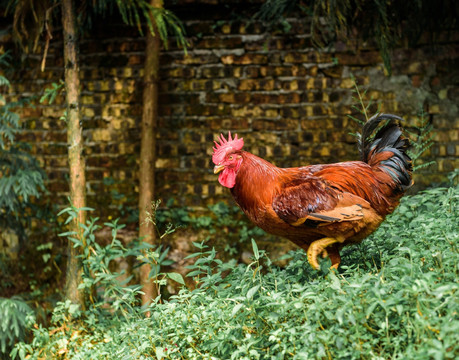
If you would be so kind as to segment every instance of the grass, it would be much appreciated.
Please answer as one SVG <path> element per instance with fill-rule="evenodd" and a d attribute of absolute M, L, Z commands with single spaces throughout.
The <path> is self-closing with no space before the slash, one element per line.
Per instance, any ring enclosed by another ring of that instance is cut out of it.
<path fill-rule="evenodd" d="M 459 354 L 457 336 L 459 332 L 458 265 L 458 221 L 459 187 L 430 189 L 414 196 L 405 197 L 399 207 L 372 236 L 359 245 L 345 249 L 339 272 L 313 271 L 308 265 L 304 251 L 291 252 L 288 264 L 284 269 L 274 266 L 268 256 L 253 243 L 253 262 L 249 265 L 221 262 L 204 243 L 196 243 L 195 261 L 190 273 L 198 286 L 194 289 L 182 288 L 179 294 L 167 300 L 159 300 L 146 310 L 137 305 L 138 287 L 120 287 L 106 297 L 102 290 L 111 287 L 106 284 L 99 288 L 101 295 L 85 312 L 70 303 L 60 303 L 54 311 L 50 328 L 33 325 L 33 340 L 29 343 L 19 343 L 11 355 L 31 359 L 278 359 L 455 359 Z M 102 281 L 115 281 L 117 274 L 103 280 L 101 275 L 97 280 L 97 264 L 103 264 L 99 257 L 91 269 L 96 278 L 86 279 L 96 287 Z M 148 310 L 152 317 L 143 316 Z M 324 261 L 323 268 L 327 269 L 328 263 Z"/>

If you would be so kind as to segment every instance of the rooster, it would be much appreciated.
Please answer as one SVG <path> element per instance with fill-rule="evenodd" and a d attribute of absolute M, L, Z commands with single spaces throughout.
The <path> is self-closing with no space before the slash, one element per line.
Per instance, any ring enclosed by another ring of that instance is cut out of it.
<path fill-rule="evenodd" d="M 412 164 L 407 152 L 409 141 L 403 135 L 399 124 L 400 118 L 394 115 L 384 114 L 376 114 L 364 126 L 358 142 L 362 161 L 351 161 L 332 164 L 312 165 L 294 168 L 280 168 L 248 152 L 242 150 L 244 143 L 242 138 L 228 134 L 228 139 L 221 135 L 213 150 L 214 173 L 219 174 L 218 181 L 223 186 L 229 188 L 236 202 L 252 222 L 267 232 L 288 239 L 306 251 L 309 264 L 315 269 L 319 269 L 318 255 L 331 258 L 332 268 L 337 269 L 341 260 L 339 251 L 343 246 L 358 243 L 377 229 L 387 215 L 393 212 L 405 192 L 412 184 Z"/>

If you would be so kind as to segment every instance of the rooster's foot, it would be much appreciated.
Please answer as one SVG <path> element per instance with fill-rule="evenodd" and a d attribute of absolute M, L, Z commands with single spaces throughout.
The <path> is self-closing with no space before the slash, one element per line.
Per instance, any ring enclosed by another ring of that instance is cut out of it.
<path fill-rule="evenodd" d="M 330 248 L 327 252 L 326 248 L 333 244 L 341 242 L 337 239 L 333 238 L 322 238 L 311 243 L 307 251 L 308 262 L 315 270 L 319 270 L 320 267 L 317 258 L 321 253 L 323 258 L 329 256 L 332 262 L 331 268 L 337 269 L 340 263 L 340 257 L 338 249 L 334 247 Z"/>

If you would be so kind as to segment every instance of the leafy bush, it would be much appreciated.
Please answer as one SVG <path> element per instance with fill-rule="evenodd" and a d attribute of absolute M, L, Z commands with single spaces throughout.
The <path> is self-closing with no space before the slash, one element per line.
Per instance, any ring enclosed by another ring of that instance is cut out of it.
<path fill-rule="evenodd" d="M 8 299 L 4 298 L 0 298 L 0 359 L 9 358 L 7 356 L 16 342 L 24 340 L 25 331 L 28 318 L 32 317 L 33 313 L 32 309 L 20 298 L 12 298 Z"/>
<path fill-rule="evenodd" d="M 173 203 L 173 199 L 169 199 L 164 208 L 158 209 L 157 218 L 160 228 L 164 228 L 168 223 L 172 223 L 178 226 L 188 227 L 197 230 L 204 230 L 208 232 L 209 238 L 215 244 L 222 245 L 220 250 L 224 250 L 225 253 L 230 256 L 240 253 L 240 246 L 250 241 L 251 238 L 259 239 L 263 236 L 265 237 L 269 236 L 261 229 L 250 223 L 237 206 L 230 206 L 223 202 L 219 202 L 213 205 L 209 205 L 210 214 L 205 216 L 197 216 L 193 211 L 193 209 L 180 207 L 172 207 Z M 222 233 L 224 233 L 224 242 L 221 244 L 218 241 Z"/>
<path fill-rule="evenodd" d="M 0 75 L 0 248 L 4 240 L 15 252 L 19 247 L 20 240 L 24 240 L 26 227 L 32 218 L 31 214 L 37 215 L 39 211 L 31 201 L 31 197 L 39 197 L 44 188 L 44 182 L 45 174 L 34 157 L 29 154 L 30 148 L 29 144 L 15 140 L 21 129 L 20 117 L 15 110 L 29 103 L 31 99 L 21 99 L 17 101 L 8 101 L 4 94 L 10 89 L 10 83 L 4 75 Z M 0 358 L 6 358 L 15 342 L 24 338 L 26 318 L 32 310 L 21 298 L 14 298 L 8 299 L 0 298 Z M 7 252 L 0 254 L 0 271 L 2 278 L 0 285 L 0 291 L 5 296 L 4 289 L 13 287 L 18 261 Z M 0 57 L 0 66 L 4 69 L 9 67 L 9 53 L 2 53 Z"/>
<path fill-rule="evenodd" d="M 182 288 L 179 294 L 166 301 L 159 298 L 149 308 L 143 309 L 133 300 L 140 291 L 135 287 L 122 288 L 108 272 L 90 271 L 86 280 L 107 290 L 106 277 L 117 290 L 98 298 L 84 311 L 69 302 L 60 303 L 54 311 L 52 324 L 48 329 L 36 325 L 32 342 L 18 344 L 11 355 L 31 359 L 51 358 L 59 359 L 267 359 L 455 359 L 459 351 L 457 336 L 459 329 L 458 268 L 459 258 L 457 244 L 459 237 L 457 230 L 459 187 L 433 189 L 404 199 L 396 212 L 387 219 L 375 234 L 361 244 L 347 249 L 339 273 L 329 272 L 325 261 L 322 272 L 315 272 L 308 266 L 304 251 L 295 251 L 285 269 L 273 266 L 268 256 L 253 243 L 253 262 L 247 266 L 231 262 L 223 263 L 205 243 L 195 243 L 199 251 L 189 256 L 197 259 L 189 272 L 197 284 L 195 289 Z M 95 249 L 100 264 L 107 262 L 102 249 Z M 119 306 L 129 300 L 130 306 Z M 96 256 L 91 250 L 86 255 Z M 145 318 L 145 311 L 151 314 Z"/>
<path fill-rule="evenodd" d="M 30 217 L 30 198 L 34 196 L 37 198 L 44 189 L 44 182 L 45 174 L 36 160 L 29 152 L 30 147 L 27 143 L 16 141 L 15 138 L 21 127 L 20 116 L 13 110 L 29 103 L 30 99 L 25 99 L 14 102 L 7 102 L 5 97 L 0 93 L 0 228 L 12 228 L 19 236 L 24 236 L 23 230 L 26 222 Z M 0 87 L 7 90 L 11 85 L 5 76 L 0 75 Z M 8 54 L 6 53 L 0 55 L 0 65 L 8 66 Z"/>

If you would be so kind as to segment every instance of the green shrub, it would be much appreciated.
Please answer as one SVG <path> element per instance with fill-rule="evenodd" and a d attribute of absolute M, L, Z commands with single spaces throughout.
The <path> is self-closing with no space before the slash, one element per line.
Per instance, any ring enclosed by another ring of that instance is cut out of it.
<path fill-rule="evenodd" d="M 209 240 L 228 256 L 233 256 L 241 252 L 241 245 L 249 242 L 251 238 L 259 239 L 268 236 L 263 230 L 249 222 L 247 218 L 243 215 L 238 206 L 230 206 L 224 202 L 220 202 L 207 206 L 210 211 L 209 215 L 199 216 L 195 213 L 193 213 L 193 209 L 180 207 L 173 207 L 174 199 L 169 199 L 163 208 L 159 208 L 157 214 L 157 218 L 160 228 L 165 228 L 167 223 L 172 223 L 180 227 L 188 227 L 194 230 L 205 230 L 209 235 Z M 224 234 L 224 241 L 219 241 L 223 232 Z"/>
<path fill-rule="evenodd" d="M 14 345 L 18 341 L 23 341 L 26 333 L 26 325 L 28 321 L 33 321 L 33 311 L 22 299 L 15 297 L 10 299 L 4 298 L 0 298 L 0 359 L 9 359 L 8 355 Z"/>
<path fill-rule="evenodd" d="M 30 145 L 24 142 L 17 141 L 16 136 L 21 130 L 21 121 L 16 109 L 28 105 L 31 99 L 21 99 L 17 101 L 8 101 L 4 95 L 10 88 L 10 83 L 4 75 L 0 75 L 0 243 L 8 238 L 12 241 L 8 246 L 18 247 L 12 251 L 19 251 L 19 243 L 24 240 L 26 234 L 25 230 L 29 225 L 32 215 L 36 216 L 40 211 L 31 201 L 31 197 L 39 197 L 44 188 L 45 174 L 35 158 L 29 154 Z M 22 299 L 14 297 L 9 299 L 0 298 L 0 358 L 6 358 L 15 342 L 24 339 L 26 318 L 33 311 Z M 1 275 L 0 292 L 5 296 L 4 290 L 14 286 L 14 274 L 17 269 L 17 259 L 11 259 L 9 252 L 0 254 L 0 271 Z M 2 53 L 0 57 L 0 66 L 4 69 L 9 67 L 9 53 Z"/>
<path fill-rule="evenodd" d="M 20 132 L 21 128 L 20 116 L 14 110 L 18 108 L 30 103 L 30 99 L 24 99 L 14 102 L 7 102 L 5 97 L 0 92 L 0 229 L 4 229 L 9 228 L 14 230 L 19 236 L 24 237 L 24 229 L 31 216 L 32 211 L 30 209 L 32 205 L 30 201 L 30 197 L 39 197 L 41 192 L 44 191 L 44 184 L 45 174 L 35 158 L 29 153 L 30 145 L 24 142 L 16 141 L 16 135 Z M 9 89 L 10 84 L 6 77 L 0 75 L 0 89 L 5 90 Z M 0 55 L 0 65 L 8 68 L 8 54 L 6 53 Z"/>
<path fill-rule="evenodd" d="M 253 262 L 247 266 L 232 261 L 224 264 L 205 243 L 196 243 L 198 251 L 190 256 L 196 259 L 188 274 L 196 281 L 196 289 L 183 289 L 167 301 L 159 299 L 145 310 L 134 301 L 139 292 L 138 287 L 121 289 L 108 273 L 87 272 L 87 281 L 101 285 L 108 275 L 111 284 L 119 289 L 97 299 L 85 312 L 68 302 L 60 303 L 54 311 L 52 325 L 48 328 L 37 326 L 32 343 L 19 343 L 11 355 L 31 359 L 248 359 L 456 359 L 459 352 L 457 337 L 459 330 L 458 268 L 459 258 L 457 245 L 459 238 L 457 228 L 459 187 L 432 189 L 417 195 L 404 198 L 398 210 L 386 220 L 377 232 L 361 244 L 347 249 L 339 272 L 311 271 L 303 251 L 293 252 L 285 269 L 274 266 L 268 256 L 253 243 Z M 102 248 L 96 250 L 101 264 L 105 262 Z M 151 317 L 145 317 L 145 311 L 150 311 Z M 128 301 L 130 306 L 117 306 Z"/>

